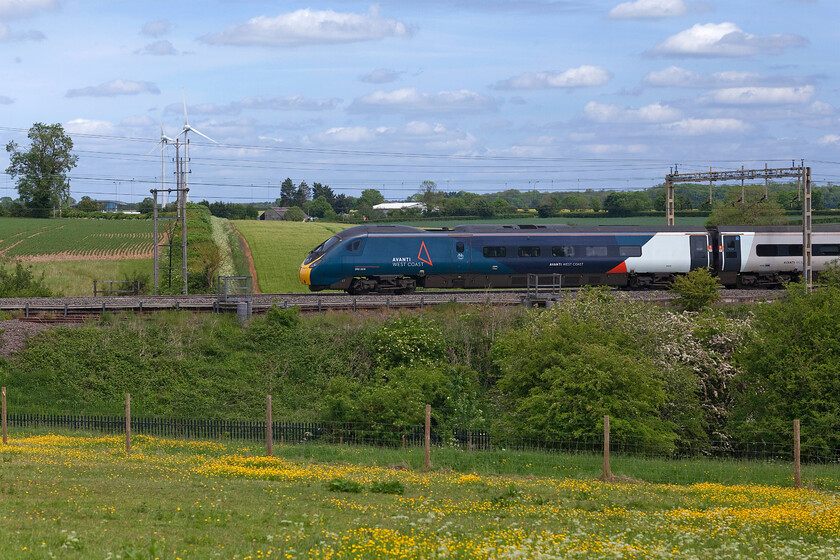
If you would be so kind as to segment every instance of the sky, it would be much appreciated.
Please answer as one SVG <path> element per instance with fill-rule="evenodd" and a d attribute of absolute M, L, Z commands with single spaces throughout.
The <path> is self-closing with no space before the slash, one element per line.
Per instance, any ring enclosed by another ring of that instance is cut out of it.
<path fill-rule="evenodd" d="M 809 165 L 816 186 L 840 181 L 840 1 L 822 0 L 384 0 L 375 4 L 348 0 L 321 2 L 237 0 L 176 1 L 0 0 L 0 140 L 28 147 L 26 133 L 33 122 L 60 123 L 72 137 L 79 164 L 70 174 L 71 196 L 135 202 L 173 181 L 175 147 L 155 147 L 162 135 L 177 137 L 187 120 L 195 132 L 189 132 L 189 200 L 261 201 L 277 199 L 283 179 L 330 185 L 335 192 L 357 197 L 363 189 L 376 188 L 394 202 L 417 193 L 423 180 L 434 181 L 441 191 L 497 192 L 507 189 L 553 192 L 593 189 L 642 189 L 661 183 L 673 168 L 680 172 Z M 13 179 L 1 174 L 0 196 L 17 196 Z M 0 165 L 8 166 L 8 153 L 1 152 Z"/>

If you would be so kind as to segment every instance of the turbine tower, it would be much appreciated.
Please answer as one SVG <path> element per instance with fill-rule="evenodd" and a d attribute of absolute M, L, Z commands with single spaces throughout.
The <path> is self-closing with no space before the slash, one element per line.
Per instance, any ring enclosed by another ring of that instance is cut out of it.
<path fill-rule="evenodd" d="M 161 136 L 159 140 L 151 150 L 145 155 L 148 156 L 159 146 L 161 146 L 161 187 L 162 199 L 161 208 L 165 207 L 166 203 L 165 172 L 165 147 L 175 140 L 166 136 L 163 127 L 160 112 L 158 109 L 158 115 L 159 119 Z"/>
<path fill-rule="evenodd" d="M 185 168 L 182 188 L 185 189 L 185 198 L 187 195 L 189 168 L 189 146 L 188 133 L 192 132 L 214 143 L 219 143 L 208 136 L 190 126 L 188 121 L 187 108 L 185 99 L 185 95 L 182 91 L 184 110 L 184 125 L 180 133 L 176 137 L 176 141 L 180 136 L 184 135 L 185 154 L 184 158 L 185 162 Z M 184 202 L 186 203 L 186 198 Z"/>

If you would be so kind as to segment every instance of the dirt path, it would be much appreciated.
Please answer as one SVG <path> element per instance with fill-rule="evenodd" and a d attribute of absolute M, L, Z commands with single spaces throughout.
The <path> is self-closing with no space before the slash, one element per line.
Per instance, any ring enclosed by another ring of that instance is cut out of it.
<path fill-rule="evenodd" d="M 242 234 L 237 230 L 235 225 L 231 222 L 230 222 L 240 241 L 240 245 L 243 249 L 248 263 L 249 273 L 252 278 L 253 293 L 261 293 L 259 286 L 255 265 L 249 245 Z"/>

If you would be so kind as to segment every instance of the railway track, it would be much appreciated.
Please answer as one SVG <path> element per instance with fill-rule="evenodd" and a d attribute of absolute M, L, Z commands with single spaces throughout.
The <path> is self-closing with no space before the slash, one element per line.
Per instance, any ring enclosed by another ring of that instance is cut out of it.
<path fill-rule="evenodd" d="M 564 290 L 558 293 L 535 293 L 522 290 L 491 290 L 487 291 L 426 291 L 408 295 L 391 295 L 377 294 L 352 296 L 341 293 L 310 293 L 254 294 L 250 301 L 252 313 L 263 313 L 273 306 L 289 307 L 298 306 L 305 312 L 348 311 L 391 309 L 418 309 L 451 302 L 484 305 L 520 305 L 545 306 L 563 298 L 575 296 L 576 290 Z M 236 312 L 238 301 L 222 301 L 214 294 L 163 296 L 81 297 L 39 298 L 0 298 L 0 311 L 8 312 L 21 321 L 67 323 L 82 322 L 87 319 L 98 317 L 105 313 L 130 313 L 141 314 L 175 310 L 198 312 Z M 775 299 L 784 292 L 777 290 L 727 290 L 721 294 L 723 303 L 753 303 Z M 616 295 L 620 299 L 649 301 L 667 305 L 674 296 L 664 291 L 625 292 L 617 290 Z"/>

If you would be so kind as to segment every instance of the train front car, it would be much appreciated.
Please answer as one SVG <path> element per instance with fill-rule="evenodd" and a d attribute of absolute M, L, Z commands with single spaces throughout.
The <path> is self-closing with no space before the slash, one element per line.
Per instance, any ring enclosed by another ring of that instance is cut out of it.
<path fill-rule="evenodd" d="M 422 278 L 434 257 L 441 256 L 434 232 L 408 226 L 390 225 L 363 225 L 350 228 L 335 235 L 314 249 L 303 262 L 299 270 L 300 281 L 314 292 L 326 289 L 342 290 L 352 294 L 374 293 L 409 293 L 417 287 L 417 277 Z M 449 253 L 448 248 L 445 255 L 448 261 Z"/>

